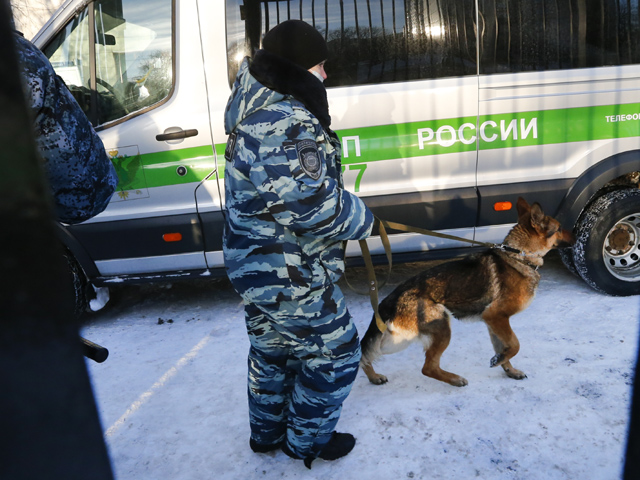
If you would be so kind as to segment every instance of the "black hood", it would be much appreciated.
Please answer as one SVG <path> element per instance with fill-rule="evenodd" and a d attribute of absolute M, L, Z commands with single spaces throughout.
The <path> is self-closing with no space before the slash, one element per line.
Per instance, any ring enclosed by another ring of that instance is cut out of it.
<path fill-rule="evenodd" d="M 264 50 L 258 50 L 255 54 L 249 68 L 251 75 L 263 85 L 279 93 L 292 96 L 303 104 L 319 121 L 324 128 L 329 128 L 331 121 L 328 109 L 327 93 L 324 84 L 308 71 L 286 59 L 272 54 Z"/>

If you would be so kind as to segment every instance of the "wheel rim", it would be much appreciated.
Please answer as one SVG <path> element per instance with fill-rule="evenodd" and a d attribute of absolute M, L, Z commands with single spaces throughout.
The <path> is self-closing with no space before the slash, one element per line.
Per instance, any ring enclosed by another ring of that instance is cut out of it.
<path fill-rule="evenodd" d="M 640 212 L 628 216 L 616 223 L 607 234 L 603 247 L 603 257 L 604 263 L 608 271 L 616 278 L 626 281 L 640 281 Z"/>

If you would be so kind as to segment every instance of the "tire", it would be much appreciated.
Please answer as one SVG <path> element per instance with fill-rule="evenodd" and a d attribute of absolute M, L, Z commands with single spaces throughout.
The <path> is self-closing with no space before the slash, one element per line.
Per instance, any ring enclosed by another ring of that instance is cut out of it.
<path fill-rule="evenodd" d="M 640 189 L 623 189 L 606 193 L 597 199 L 587 208 L 576 229 L 576 242 L 573 248 L 573 260 L 576 270 L 586 283 L 598 291 L 615 296 L 626 296 L 640 294 Z"/>
<path fill-rule="evenodd" d="M 559 254 L 562 261 L 566 268 L 575 276 L 580 277 L 573 258 L 573 247 L 568 247 L 566 248 L 562 248 L 558 249 Z"/>
<path fill-rule="evenodd" d="M 73 286 L 73 306 L 75 319 L 79 319 L 86 313 L 88 306 L 88 302 L 87 289 L 89 285 L 87 278 L 82 269 L 71 253 L 66 249 L 64 255 L 67 266 L 67 274 Z"/>

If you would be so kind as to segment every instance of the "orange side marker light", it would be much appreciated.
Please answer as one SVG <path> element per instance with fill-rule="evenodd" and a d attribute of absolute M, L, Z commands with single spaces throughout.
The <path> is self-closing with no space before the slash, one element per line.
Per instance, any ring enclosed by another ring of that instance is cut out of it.
<path fill-rule="evenodd" d="M 506 201 L 504 202 L 496 202 L 494 205 L 494 210 L 497 211 L 506 211 L 511 210 L 512 206 L 511 202 Z"/>
<path fill-rule="evenodd" d="M 167 233 L 163 235 L 163 240 L 166 242 L 177 242 L 182 240 L 182 234 L 180 233 Z"/>

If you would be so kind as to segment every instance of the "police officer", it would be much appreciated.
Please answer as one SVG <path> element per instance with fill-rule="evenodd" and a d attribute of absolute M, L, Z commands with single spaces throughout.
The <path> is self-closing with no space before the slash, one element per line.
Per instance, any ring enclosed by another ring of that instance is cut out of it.
<path fill-rule="evenodd" d="M 21 33 L 14 30 L 14 40 L 19 59 L 28 108 L 34 121 L 35 142 L 44 161 L 44 168 L 54 202 L 54 212 L 60 221 L 72 224 L 84 221 L 100 213 L 106 208 L 118 182 L 117 174 L 100 138 L 62 80 L 56 74 L 49 61 L 37 47 L 23 37 Z"/>
<path fill-rule="evenodd" d="M 353 435 L 334 431 L 341 409 L 356 376 L 360 357 L 359 340 L 343 296 L 336 283 L 343 273 L 344 241 L 367 238 L 372 230 L 373 216 L 361 200 L 342 188 L 340 142 L 330 127 L 324 66 L 329 51 L 322 35 L 310 25 L 298 20 L 288 20 L 271 29 L 263 38 L 263 49 L 256 52 L 253 59 L 245 58 L 237 75 L 225 113 L 225 128 L 229 136 L 226 152 L 225 190 L 227 211 L 224 238 L 224 257 L 228 275 L 234 287 L 244 300 L 247 328 L 250 341 L 248 388 L 251 433 L 250 446 L 255 452 L 266 452 L 280 448 L 289 456 L 303 460 L 309 469 L 314 458 L 332 460 L 348 454 L 356 444 Z"/>

